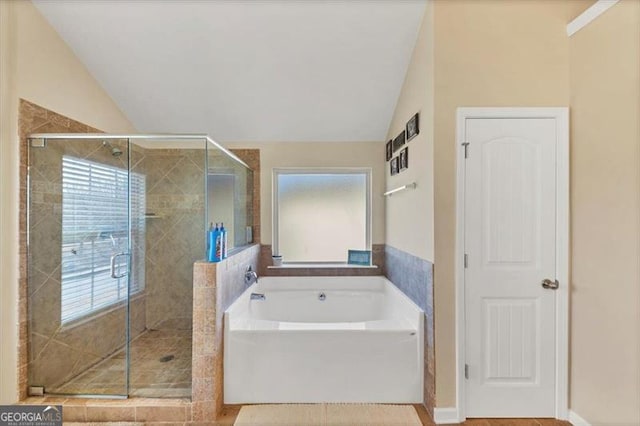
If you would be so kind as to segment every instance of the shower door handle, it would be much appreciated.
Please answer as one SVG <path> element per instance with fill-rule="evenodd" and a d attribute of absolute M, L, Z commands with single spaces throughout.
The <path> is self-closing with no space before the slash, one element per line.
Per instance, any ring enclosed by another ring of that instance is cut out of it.
<path fill-rule="evenodd" d="M 128 256 L 128 253 L 124 252 L 120 252 L 113 255 L 112 254 L 110 264 L 111 276 L 112 278 L 117 279 L 121 278 L 127 275 L 126 271 L 123 273 L 116 273 L 116 261 L 118 257 L 123 256 Z M 118 272 L 119 272 L 120 268 L 118 266 Z"/>

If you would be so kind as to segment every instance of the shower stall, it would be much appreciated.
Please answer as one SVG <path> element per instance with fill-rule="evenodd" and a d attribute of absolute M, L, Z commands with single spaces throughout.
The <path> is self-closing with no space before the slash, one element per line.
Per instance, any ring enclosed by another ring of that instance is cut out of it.
<path fill-rule="evenodd" d="M 230 250 L 250 243 L 252 220 L 252 172 L 243 161 L 205 135 L 32 134 L 28 139 L 28 302 L 29 365 L 28 376 L 30 389 L 52 395 L 171 397 L 187 398 L 191 396 L 191 352 L 193 297 L 192 278 L 193 262 L 206 258 L 206 230 L 210 222 L 227 221 L 226 227 L 231 230 Z M 224 192 L 216 177 L 225 175 Z"/>

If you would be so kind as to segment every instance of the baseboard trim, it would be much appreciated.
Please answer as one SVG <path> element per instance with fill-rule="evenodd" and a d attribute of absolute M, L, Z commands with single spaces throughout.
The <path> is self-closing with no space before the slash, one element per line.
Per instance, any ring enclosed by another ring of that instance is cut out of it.
<path fill-rule="evenodd" d="M 458 411 L 456 407 L 440 408 L 435 407 L 434 410 L 434 419 L 433 419 L 436 424 L 456 424 L 460 422 L 458 415 Z"/>
<path fill-rule="evenodd" d="M 591 426 L 591 424 L 584 419 L 574 411 L 570 410 L 569 413 L 569 422 L 574 426 Z"/>

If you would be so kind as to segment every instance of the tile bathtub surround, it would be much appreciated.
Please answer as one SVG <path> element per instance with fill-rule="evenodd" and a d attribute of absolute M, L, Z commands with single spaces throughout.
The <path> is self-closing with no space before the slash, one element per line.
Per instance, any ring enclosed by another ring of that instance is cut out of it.
<path fill-rule="evenodd" d="M 375 268 L 305 268 L 279 269 L 267 268 L 272 265 L 272 245 L 261 245 L 260 252 L 260 264 L 259 275 L 264 276 L 368 276 L 385 275 L 385 244 L 372 244 L 372 263 L 379 267 Z"/>
<path fill-rule="evenodd" d="M 386 276 L 391 281 L 420 307 L 425 313 L 425 333 L 424 340 L 425 344 L 424 389 L 424 406 L 433 418 L 433 409 L 435 405 L 435 374 L 434 334 L 433 297 L 433 263 L 417 257 L 388 245 L 385 245 L 385 256 Z"/>
<path fill-rule="evenodd" d="M 244 273 L 250 264 L 255 271 L 258 265 L 259 245 L 255 244 L 218 263 L 196 262 L 193 267 L 194 275 L 193 292 L 193 355 L 192 415 L 194 421 L 205 421 L 216 418 L 223 410 L 223 318 L 224 310 L 228 308 L 247 287 L 244 283 Z"/>

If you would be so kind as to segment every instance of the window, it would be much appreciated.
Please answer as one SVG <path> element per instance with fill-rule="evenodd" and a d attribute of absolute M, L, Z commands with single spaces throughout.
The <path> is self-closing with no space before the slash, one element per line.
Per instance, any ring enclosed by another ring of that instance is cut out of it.
<path fill-rule="evenodd" d="M 348 249 L 371 250 L 371 202 L 370 189 L 371 173 L 370 169 L 333 169 L 317 170 L 295 169 L 274 169 L 274 252 L 283 256 L 284 262 L 321 262 L 339 263 L 347 262 Z"/>
<path fill-rule="evenodd" d="M 62 165 L 62 243 L 61 322 L 66 323 L 127 299 L 128 295 L 127 276 L 116 280 L 111 277 L 110 263 L 112 254 L 129 251 L 128 225 L 129 221 L 128 188 L 128 179 L 131 178 L 132 250 L 132 266 L 143 265 L 145 228 L 144 216 L 145 204 L 145 177 L 119 168 L 64 155 Z M 131 294 L 144 289 L 144 267 L 132 267 Z M 121 256 L 122 267 L 126 268 L 125 257 Z"/>

